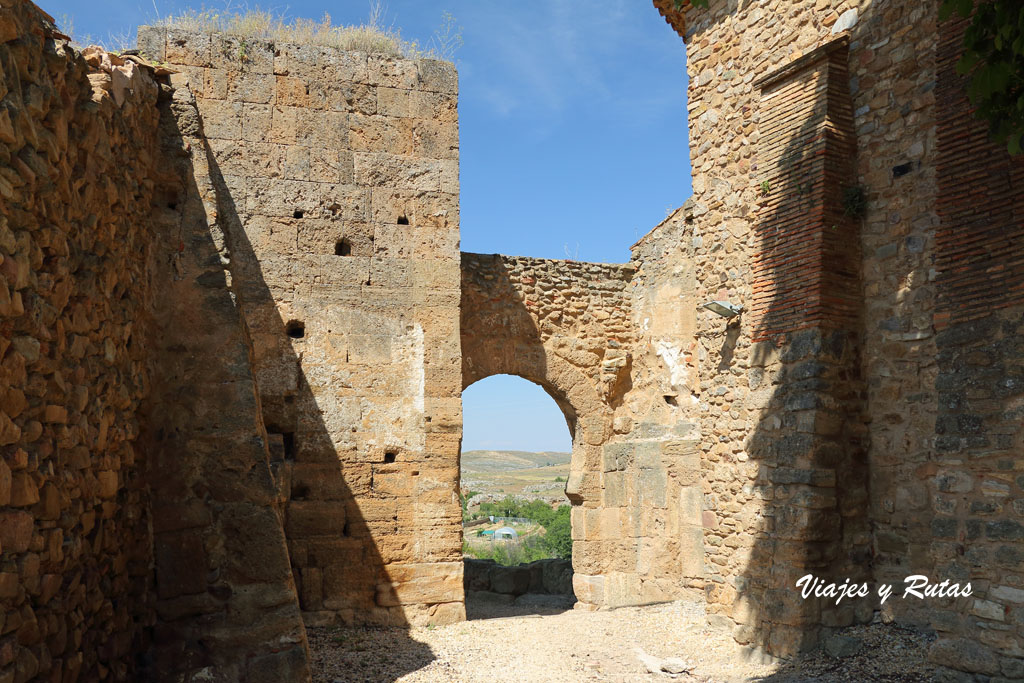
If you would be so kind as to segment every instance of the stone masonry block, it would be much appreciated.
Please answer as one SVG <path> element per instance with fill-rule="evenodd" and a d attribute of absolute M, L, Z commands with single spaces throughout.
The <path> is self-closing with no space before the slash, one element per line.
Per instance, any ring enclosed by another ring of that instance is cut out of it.
<path fill-rule="evenodd" d="M 275 101 L 275 93 L 277 89 L 277 83 L 273 74 L 264 74 L 247 71 L 228 71 L 227 86 L 227 99 L 239 102 L 269 104 Z"/>
<path fill-rule="evenodd" d="M 435 60 L 421 60 L 418 64 L 418 88 L 422 90 L 452 94 L 456 94 L 458 90 L 458 76 L 454 65 L 450 62 Z"/>
<path fill-rule="evenodd" d="M 137 35 L 137 43 L 141 54 L 147 59 L 151 61 L 158 62 L 165 61 L 167 30 L 161 27 L 144 26 L 140 26 Z"/>
<path fill-rule="evenodd" d="M 602 449 L 603 457 L 603 467 L 605 472 L 623 471 L 629 468 L 633 462 L 633 453 L 635 446 L 635 442 L 618 442 L 604 445 Z"/>
<path fill-rule="evenodd" d="M 276 51 L 274 43 L 248 37 L 218 33 L 211 36 L 211 64 L 215 67 L 238 73 L 246 73 L 262 75 L 269 75 L 273 73 L 274 56 Z"/>
<path fill-rule="evenodd" d="M 367 153 L 355 152 L 354 157 L 354 179 L 357 184 L 370 187 L 387 187 L 401 190 L 430 191 L 450 191 L 442 189 L 442 171 L 444 167 L 441 161 L 415 158 L 382 153 Z"/>
<path fill-rule="evenodd" d="M 164 52 L 164 59 L 168 62 L 175 65 L 207 67 L 211 65 L 211 52 L 212 38 L 211 34 L 194 33 L 173 28 L 166 30 L 166 44 Z"/>
<path fill-rule="evenodd" d="M 367 59 L 367 82 L 374 85 L 395 88 L 413 88 L 417 87 L 419 80 L 418 64 L 415 60 L 397 59 L 381 55 L 369 55 Z"/>

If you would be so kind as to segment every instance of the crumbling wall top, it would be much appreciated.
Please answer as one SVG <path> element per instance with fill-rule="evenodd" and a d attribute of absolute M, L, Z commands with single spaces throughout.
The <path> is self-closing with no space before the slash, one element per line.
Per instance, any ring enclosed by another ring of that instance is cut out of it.
<path fill-rule="evenodd" d="M 141 53 L 150 59 L 182 66 L 224 68 L 252 73 L 284 76 L 313 77 L 331 75 L 340 80 L 379 86 L 452 94 L 459 90 L 456 67 L 450 62 L 426 58 L 410 58 L 348 50 L 326 45 L 303 44 L 246 37 L 218 32 L 208 32 L 161 26 L 144 26 L 139 28 L 138 43 Z"/>

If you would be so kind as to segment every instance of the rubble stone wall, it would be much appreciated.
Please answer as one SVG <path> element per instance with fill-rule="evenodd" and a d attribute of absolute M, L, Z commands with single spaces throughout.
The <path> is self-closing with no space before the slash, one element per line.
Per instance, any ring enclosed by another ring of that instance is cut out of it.
<path fill-rule="evenodd" d="M 0 61 L 3 65 L 0 168 L 0 348 L 4 380 L 0 443 L 0 681 L 182 679 L 214 672 L 233 681 L 308 680 L 305 638 L 274 493 L 251 368 L 251 351 L 213 244 L 214 219 L 195 184 L 188 137 L 197 138 L 194 113 L 172 106 L 170 92 L 148 65 L 93 48 L 80 53 L 70 47 L 47 16 L 27 1 L 0 9 Z M 220 457 L 232 443 L 230 464 Z"/>
<path fill-rule="evenodd" d="M 784 655 L 815 645 L 822 606 L 799 598 L 794 581 L 805 573 L 825 574 L 864 566 L 867 537 L 863 427 L 859 379 L 858 223 L 843 216 L 843 186 L 857 184 L 849 168 L 856 146 L 844 43 L 830 43 L 830 28 L 843 4 L 823 9 L 794 1 L 783 10 L 715 3 L 709 11 L 688 9 L 685 16 L 657 3 L 685 34 L 690 85 L 688 100 L 694 195 L 688 208 L 695 305 L 719 299 L 743 306 L 744 313 L 730 321 L 702 308 L 695 318 L 696 375 L 691 412 L 702 467 L 706 594 L 712 620 L 733 627 L 737 641 Z M 831 626 L 866 617 L 851 612 L 826 618 Z"/>
<path fill-rule="evenodd" d="M 697 320 L 700 448 L 705 474 L 705 514 L 709 611 L 734 628 L 736 639 L 783 654 L 814 645 L 823 630 L 870 618 L 876 603 L 835 611 L 794 597 L 793 574 L 769 570 L 773 559 L 811 573 L 840 581 L 859 568 L 869 579 L 900 584 L 910 574 L 971 582 L 980 598 L 889 602 L 882 615 L 936 628 L 942 637 L 932 651 L 935 662 L 987 676 L 1015 674 L 1021 652 L 1019 627 L 1010 625 L 1018 602 L 1014 498 L 1022 492 L 1010 471 L 1010 453 L 1020 452 L 1019 381 L 1020 255 L 1019 165 L 985 140 L 984 124 L 975 121 L 955 70 L 961 22 L 938 23 L 936 3 L 848 2 L 715 3 L 707 9 L 653 2 L 686 42 L 693 197 L 689 207 L 698 300 L 723 299 L 745 306 L 732 343 L 720 343 L 722 320 L 702 311 Z M 822 298 L 807 274 L 858 274 L 833 301 L 845 314 L 814 330 Z M 815 168 L 778 152 L 780 142 L 802 152 L 837 135 L 850 137 L 850 153 Z M 815 237 L 818 225 L 855 238 L 837 253 Z M 815 58 L 836 68 L 834 82 L 812 95 Z M 798 128 L 787 134 L 771 92 L 782 87 Z M 722 518 L 742 522 L 750 544 L 737 537 L 738 527 L 716 532 Z M 802 231 L 808 238 L 764 251 L 765 238 L 788 240 Z M 791 175 L 780 183 L 780 161 Z M 851 102 L 833 112 L 838 96 Z M 800 285 L 786 297 L 785 285 Z"/>
<path fill-rule="evenodd" d="M 466 253 L 462 257 L 462 325 L 463 381 L 466 386 L 492 374 L 514 374 L 541 385 L 561 407 L 573 436 L 573 454 L 566 492 L 572 503 L 573 583 L 579 608 L 611 607 L 678 599 L 700 573 L 702 550 L 700 546 L 696 454 L 685 423 L 677 425 L 670 366 L 678 377 L 685 362 L 676 340 L 678 314 L 687 304 L 678 300 L 682 284 L 668 279 L 661 293 L 642 294 L 636 264 L 614 265 Z M 659 244 L 651 248 L 650 277 L 658 271 Z"/>
<path fill-rule="evenodd" d="M 152 385 L 146 344 L 154 299 L 147 271 L 155 256 L 147 226 L 158 160 L 156 80 L 136 67 L 89 64 L 54 36 L 49 19 L 28 2 L 5 3 L 0 18 L 0 359 L 0 681 L 126 679 L 134 670 L 134 652 L 146 649 L 155 618 L 150 569 L 152 551 L 138 412 Z"/>
<path fill-rule="evenodd" d="M 936 52 L 936 139 L 935 160 L 937 228 L 934 233 L 936 265 L 932 319 L 936 354 L 934 384 L 937 407 L 933 462 L 927 464 L 931 508 L 929 533 L 922 538 L 939 574 L 973 582 L 973 598 L 943 602 L 929 620 L 940 635 L 932 657 L 942 665 L 984 676 L 1024 677 L 1024 478 L 1018 473 L 1024 451 L 1024 205 L 1024 159 L 1008 157 L 1003 147 L 989 140 L 986 122 L 976 119 L 965 93 L 965 78 L 955 71 L 966 21 L 957 19 L 940 24 Z"/>
<path fill-rule="evenodd" d="M 292 565 L 307 623 L 443 623 L 463 618 L 461 516 L 457 493 L 461 421 L 459 332 L 458 167 L 457 77 L 450 63 L 397 59 L 333 49 L 147 28 L 139 34 L 142 51 L 177 68 L 172 85 L 194 92 L 210 176 L 217 193 L 217 220 L 226 237 L 232 280 L 252 340 L 259 400 L 270 443 Z"/>

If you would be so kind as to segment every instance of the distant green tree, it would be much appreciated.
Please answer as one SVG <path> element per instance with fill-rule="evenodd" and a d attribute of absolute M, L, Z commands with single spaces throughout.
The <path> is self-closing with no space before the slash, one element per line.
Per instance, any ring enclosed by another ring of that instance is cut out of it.
<path fill-rule="evenodd" d="M 571 506 L 564 505 L 559 507 L 550 523 L 546 527 L 544 538 L 544 545 L 553 556 L 565 559 L 572 559 L 571 512 Z"/>
<path fill-rule="evenodd" d="M 556 514 L 550 505 L 540 500 L 534 500 L 524 506 L 520 507 L 515 516 L 527 518 L 545 527 L 549 524 Z"/>

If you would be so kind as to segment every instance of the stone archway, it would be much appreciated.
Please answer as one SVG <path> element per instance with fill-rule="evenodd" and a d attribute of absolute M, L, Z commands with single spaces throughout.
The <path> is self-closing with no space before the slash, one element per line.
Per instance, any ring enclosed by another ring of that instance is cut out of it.
<path fill-rule="evenodd" d="M 579 414 L 589 414 L 589 409 L 600 406 L 597 395 L 588 390 L 583 382 L 585 378 L 575 369 L 555 360 L 554 366 L 563 366 L 553 373 L 555 380 L 550 380 L 545 372 L 539 372 L 540 368 L 526 368 L 522 367 L 505 369 L 498 364 L 488 363 L 477 367 L 477 372 L 463 375 L 464 381 L 463 390 L 479 381 L 495 375 L 513 375 L 538 385 L 555 401 L 565 418 L 572 441 L 572 457 L 569 480 L 565 492 L 574 506 L 584 503 L 583 480 L 586 472 L 587 454 L 591 453 L 598 458 L 600 444 L 604 443 L 605 435 L 602 428 L 607 420 L 590 419 L 580 425 Z M 561 380 L 566 377 L 574 377 L 579 382 L 571 386 L 572 391 L 567 391 Z M 482 356 L 486 354 L 487 345 L 483 343 L 480 347 Z"/>
<path fill-rule="evenodd" d="M 608 484 L 614 489 L 610 497 L 625 498 L 625 487 L 615 488 L 616 474 L 606 461 L 615 458 L 616 410 L 631 385 L 632 307 L 628 286 L 634 270 L 628 265 L 605 265 L 493 255 L 462 254 L 461 328 L 463 388 L 491 375 L 507 374 L 521 377 L 542 386 L 561 408 L 573 439 L 573 452 L 566 492 L 572 504 L 574 588 L 580 607 L 593 608 L 621 603 L 609 593 L 609 576 L 633 573 L 636 564 L 623 559 L 635 556 L 637 540 L 620 531 L 628 525 L 619 513 L 625 500 L 609 501 Z"/>

